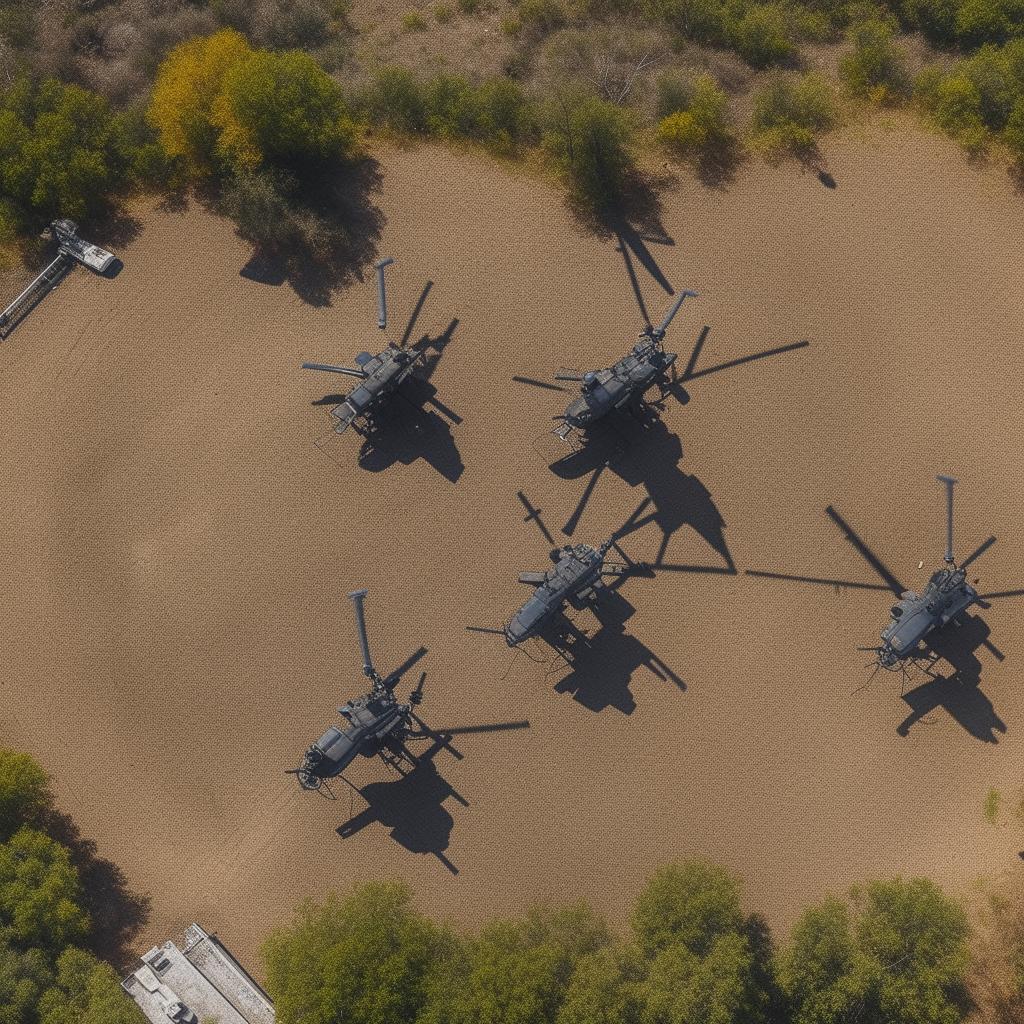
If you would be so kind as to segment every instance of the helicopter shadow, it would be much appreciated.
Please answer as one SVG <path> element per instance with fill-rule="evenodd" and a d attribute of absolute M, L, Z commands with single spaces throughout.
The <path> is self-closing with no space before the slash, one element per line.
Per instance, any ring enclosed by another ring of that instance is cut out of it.
<path fill-rule="evenodd" d="M 375 412 L 374 416 L 354 430 L 362 438 L 357 460 L 360 467 L 370 472 L 383 472 L 397 464 L 408 465 L 422 459 L 447 480 L 456 484 L 465 469 L 451 428 L 461 423 L 461 417 L 440 400 L 431 379 L 446 347 L 452 339 L 459 321 L 454 318 L 443 333 L 434 338 L 424 334 L 413 347 L 425 353 L 416 372 L 401 385 L 388 405 Z M 315 401 L 314 405 L 336 405 L 345 400 L 343 395 L 329 395 Z M 413 316 L 418 314 L 425 292 Z"/>
<path fill-rule="evenodd" d="M 451 798 L 466 808 L 470 805 L 442 776 L 434 763 L 437 753 L 449 745 L 441 740 L 434 742 L 428 750 L 416 756 L 414 767 L 401 773 L 399 779 L 372 783 L 355 790 L 366 801 L 367 807 L 337 828 L 335 833 L 346 840 L 375 822 L 390 830 L 391 838 L 411 853 L 433 855 L 451 874 L 458 874 L 458 869 L 447 856 L 454 819 L 444 804 Z"/>
<path fill-rule="evenodd" d="M 920 722 L 930 724 L 928 717 L 941 708 L 967 732 L 981 742 L 998 743 L 998 735 L 1007 733 L 1007 726 L 995 711 L 994 705 L 981 688 L 982 664 L 977 653 L 980 647 L 986 647 L 1001 661 L 1004 655 L 990 641 L 990 627 L 980 616 L 964 614 L 958 623 L 951 623 L 929 638 L 928 647 L 933 661 L 944 660 L 951 669 L 946 675 L 938 675 L 926 670 L 930 680 L 902 694 L 902 698 L 911 711 L 897 728 L 898 734 L 906 738 L 911 727 Z"/>
<path fill-rule="evenodd" d="M 579 502 L 562 529 L 571 537 L 579 524 L 602 475 L 606 471 L 618 477 L 631 488 L 641 488 L 645 495 L 645 511 L 634 518 L 624 536 L 653 525 L 661 534 L 656 557 L 646 564 L 661 571 L 692 571 L 735 575 L 736 567 L 725 537 L 725 521 L 706 486 L 696 476 L 684 473 L 680 465 L 683 455 L 681 440 L 657 417 L 645 423 L 637 423 L 638 441 L 625 448 L 605 442 L 587 446 L 550 464 L 549 468 L 562 479 L 577 479 L 590 474 Z M 693 529 L 723 562 L 720 566 L 682 565 L 665 561 L 672 539 L 684 526 Z"/>
<path fill-rule="evenodd" d="M 626 624 L 635 612 L 634 606 L 615 590 L 608 588 L 591 608 L 599 624 L 597 631 L 588 636 L 567 618 L 540 637 L 559 657 L 570 670 L 553 686 L 556 692 L 570 694 L 578 704 L 597 713 L 611 707 L 628 716 L 636 709 L 636 701 L 631 689 L 632 678 L 644 667 L 660 680 L 672 683 L 681 691 L 686 691 L 686 684 L 664 661 L 641 641 L 626 630 Z"/>

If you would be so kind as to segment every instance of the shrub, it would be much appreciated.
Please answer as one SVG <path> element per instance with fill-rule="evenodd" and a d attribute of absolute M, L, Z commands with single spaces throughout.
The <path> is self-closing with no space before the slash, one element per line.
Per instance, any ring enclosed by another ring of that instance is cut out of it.
<path fill-rule="evenodd" d="M 684 38 L 708 45 L 725 45 L 729 38 L 728 27 L 729 20 L 725 4 L 720 0 L 655 0 L 654 9 L 660 18 Z"/>
<path fill-rule="evenodd" d="M 958 7 L 954 23 L 957 40 L 962 46 L 972 48 L 988 43 L 1002 43 L 1009 37 L 1014 27 L 1014 20 L 1019 21 L 1020 15 L 1019 4 L 1016 12 L 1011 13 L 1012 9 L 1006 0 L 963 0 Z"/>
<path fill-rule="evenodd" d="M 779 979 L 792 1005 L 794 1024 L 825 1024 L 847 1020 L 851 1013 L 890 1024 L 954 1024 L 964 1018 L 968 926 L 964 911 L 927 879 L 895 880 L 852 890 L 847 903 L 832 897 L 803 913 L 794 930 L 791 945 L 779 962 Z"/>
<path fill-rule="evenodd" d="M 791 27 L 784 8 L 776 4 L 753 4 L 731 27 L 729 33 L 732 44 L 738 53 L 752 66 L 760 68 L 787 63 L 795 56 L 796 48 Z"/>
<path fill-rule="evenodd" d="M 433 13 L 435 20 L 440 24 L 444 24 L 450 21 L 454 15 L 452 8 L 444 4 L 439 4 L 434 8 Z"/>
<path fill-rule="evenodd" d="M 368 88 L 359 99 L 358 106 L 364 115 L 374 124 L 380 124 L 399 132 L 413 134 L 425 132 L 427 127 L 427 112 L 425 99 L 419 79 L 408 69 L 396 66 L 385 66 L 375 73 Z"/>
<path fill-rule="evenodd" d="M 956 18 L 959 5 L 957 0 L 903 0 L 902 9 L 904 18 L 910 27 L 919 29 L 931 43 L 940 46 L 950 46 L 955 42 L 957 33 L 956 26 Z"/>
<path fill-rule="evenodd" d="M 977 151 L 984 147 L 990 137 L 981 116 L 981 93 L 971 80 L 963 75 L 955 74 L 941 79 L 934 87 L 930 87 L 927 102 L 935 123 L 945 132 L 970 151 Z"/>
<path fill-rule="evenodd" d="M 419 11 L 413 10 L 405 13 L 402 17 L 401 23 L 403 31 L 408 33 L 425 31 L 427 27 L 427 23 L 422 15 Z"/>
<path fill-rule="evenodd" d="M 113 113 L 105 100 L 88 90 L 49 79 L 36 86 L 23 79 L 0 95 L 0 191 L 8 198 L 8 215 L 13 218 L 19 231 L 33 232 L 44 222 L 61 215 L 84 221 L 99 214 L 130 181 L 133 157 L 126 133 L 124 120 Z"/>
<path fill-rule="evenodd" d="M 480 7 L 480 0 L 456 0 L 456 4 L 459 10 L 464 14 L 471 15 L 477 13 Z"/>
<path fill-rule="evenodd" d="M 426 1000 L 430 974 L 452 940 L 447 934 L 412 910 L 409 890 L 401 884 L 372 883 L 357 889 L 344 900 L 332 895 L 320 904 L 309 902 L 302 906 L 291 924 L 272 933 L 264 947 L 268 989 L 274 1001 L 279 1024 L 331 1024 L 336 1020 L 373 1021 L 377 1024 L 408 1024 Z"/>
<path fill-rule="evenodd" d="M 522 27 L 536 37 L 544 36 L 564 26 L 567 22 L 567 14 L 559 0 L 520 0 L 518 7 L 518 19 Z"/>
<path fill-rule="evenodd" d="M 658 126 L 658 139 L 670 150 L 681 156 L 693 157 L 719 150 L 731 143 L 733 138 L 729 122 L 727 97 L 711 76 L 706 74 L 698 77 L 694 83 L 690 97 L 684 101 L 684 106 L 661 120 Z"/>
<path fill-rule="evenodd" d="M 566 181 L 573 200 L 594 211 L 604 210 L 621 199 L 626 181 L 635 168 L 630 146 L 632 131 L 628 116 L 620 107 L 592 96 L 572 97 L 563 96 L 548 105 L 544 137 L 545 147 Z"/>
<path fill-rule="evenodd" d="M 803 76 L 782 76 L 769 83 L 755 95 L 752 128 L 755 141 L 770 152 L 787 151 L 804 154 L 814 148 L 818 134 L 834 125 L 837 119 L 837 111 L 833 91 L 826 81 L 813 72 Z"/>
<path fill-rule="evenodd" d="M 0 748 L 0 839 L 6 838 L 23 824 L 36 822 L 51 808 L 52 800 L 48 776 L 36 761 L 28 755 L 5 748 Z M 14 226 L 9 224 L 5 230 L 0 230 L 0 244 L 10 241 Z"/>
<path fill-rule="evenodd" d="M 120 984 L 120 980 L 110 965 L 101 962 L 91 955 L 79 949 L 68 948 L 57 959 L 55 984 L 45 992 L 39 1002 L 39 1024 L 145 1024 L 146 1019 L 134 1002 L 126 998 Z"/>
<path fill-rule="evenodd" d="M 894 41 L 895 29 L 891 22 L 874 16 L 859 21 L 850 27 L 846 38 L 852 46 L 852 51 L 844 55 L 840 63 L 840 72 L 852 95 L 882 103 L 890 102 L 906 95 L 909 85 L 905 52 Z"/>
<path fill-rule="evenodd" d="M 985 820 L 991 824 L 995 824 L 998 819 L 1002 797 L 998 789 L 990 788 L 986 796 L 983 807 L 983 812 Z"/>
<path fill-rule="evenodd" d="M 88 934 L 89 920 L 81 905 L 82 893 L 77 872 L 71 862 L 68 849 L 37 830 L 24 825 L 6 843 L 0 844 L 0 928 L 5 928 L 15 941 L 24 947 L 38 946 L 55 952 L 69 944 L 81 941 Z"/>
<path fill-rule="evenodd" d="M 1008 118 L 1003 135 L 1003 139 L 1018 163 L 1024 162 L 1024 97 L 1020 97 L 1016 102 Z M 986 802 L 986 816 L 987 812 L 988 802 Z"/>

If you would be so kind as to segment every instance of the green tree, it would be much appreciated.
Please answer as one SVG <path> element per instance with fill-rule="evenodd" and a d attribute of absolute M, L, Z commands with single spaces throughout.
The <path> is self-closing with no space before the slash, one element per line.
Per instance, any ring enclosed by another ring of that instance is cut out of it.
<path fill-rule="evenodd" d="M 705 859 L 690 859 L 662 867 L 651 876 L 638 898 L 633 918 L 633 928 L 642 949 L 650 956 L 672 947 L 683 947 L 699 956 L 707 955 L 717 940 L 723 936 L 740 930 L 745 922 L 740 905 L 739 880 L 725 869 Z"/>
<path fill-rule="evenodd" d="M 114 194 L 128 183 L 132 163 L 123 120 L 114 115 L 106 101 L 86 89 L 48 79 L 37 86 L 24 79 L 0 95 L 0 192 L 5 193 L 20 230 L 34 230 L 43 221 L 62 215 L 82 220 L 99 213 Z"/>
<path fill-rule="evenodd" d="M 572 198 L 585 207 L 598 211 L 605 210 L 621 199 L 628 179 L 635 169 L 631 148 L 631 125 L 625 110 L 591 95 L 578 96 L 562 95 L 548 105 L 543 141 L 556 166 L 567 182 Z"/>
<path fill-rule="evenodd" d="M 254 169 L 265 164 L 290 168 L 301 173 L 315 168 L 318 163 L 342 160 L 353 154 L 357 142 L 355 126 L 346 109 L 340 88 L 313 58 L 299 51 L 276 53 L 260 50 L 233 64 L 224 75 L 220 92 L 214 101 L 210 120 L 220 131 L 216 150 L 234 168 Z"/>
<path fill-rule="evenodd" d="M 639 1024 L 642 1006 L 640 983 L 646 973 L 646 965 L 638 950 L 633 945 L 625 946 L 616 944 L 601 948 L 580 958 L 569 982 L 556 1019 L 556 1024 Z"/>
<path fill-rule="evenodd" d="M 468 944 L 464 966 L 459 967 L 450 987 L 453 992 L 446 1013 L 433 1012 L 430 1021 L 446 1020 L 454 1024 L 554 1024 L 577 965 L 585 958 L 608 945 L 610 938 L 605 924 L 583 904 L 552 910 L 533 909 L 521 918 L 495 921 L 485 927 L 477 938 Z M 444 999 L 435 1001 L 435 1007 L 444 1005 Z"/>
<path fill-rule="evenodd" d="M 56 952 L 69 944 L 80 941 L 88 934 L 89 917 L 81 906 L 82 893 L 77 871 L 71 862 L 69 849 L 43 833 L 24 825 L 6 843 L 0 844 L 0 924 L 22 948 L 37 946 Z"/>
<path fill-rule="evenodd" d="M 23 824 L 36 822 L 51 808 L 52 800 L 48 776 L 38 763 L 29 755 L 0 747 L 0 839 L 6 838 Z"/>
<path fill-rule="evenodd" d="M 18 950 L 0 937 L 0 1024 L 36 1024 L 39 999 L 53 983 L 47 954 L 39 949 Z"/>
<path fill-rule="evenodd" d="M 785 9 L 777 4 L 753 4 L 731 26 L 730 35 L 733 47 L 752 66 L 761 68 L 788 63 L 796 53 L 794 33 Z"/>
<path fill-rule="evenodd" d="M 906 68 L 906 54 L 894 41 L 896 29 L 892 22 L 880 17 L 869 17 L 855 22 L 847 31 L 847 39 L 853 48 L 840 61 L 840 72 L 852 95 L 880 102 L 890 102 L 904 96 L 909 88 L 909 77 Z"/>
<path fill-rule="evenodd" d="M 705 74 L 696 79 L 687 97 L 679 95 L 675 101 L 679 104 L 675 111 L 662 118 L 658 126 L 658 139 L 669 149 L 683 157 L 699 157 L 712 155 L 732 145 L 734 138 L 729 119 L 727 97 L 712 76 Z"/>
<path fill-rule="evenodd" d="M 322 904 L 308 902 L 300 908 L 293 923 L 272 933 L 264 947 L 268 989 L 274 1001 L 279 1024 L 407 1024 L 415 1019 L 426 999 L 429 974 L 450 946 L 451 937 L 412 909 L 409 889 L 398 883 L 370 883 L 355 890 L 346 899 L 331 894 Z"/>
<path fill-rule="evenodd" d="M 755 140 L 769 152 L 788 151 L 801 154 L 812 150 L 820 133 L 834 125 L 838 117 L 834 93 L 828 82 L 814 72 L 801 76 L 781 76 L 770 82 L 755 94 L 752 127 Z"/>
<path fill-rule="evenodd" d="M 145 1018 L 134 1002 L 125 996 L 118 977 L 111 966 L 80 949 L 68 948 L 57 959 L 55 984 L 41 997 L 39 1004 L 39 1024 L 144 1024 Z"/>
<path fill-rule="evenodd" d="M 780 960 L 779 979 L 792 1005 L 794 1024 L 838 1024 L 854 1012 L 866 1020 L 897 1024 L 957 1024 L 966 1017 L 965 977 L 969 960 L 967 946 L 969 930 L 965 913 L 933 883 L 924 879 L 878 881 L 851 891 L 848 904 L 831 897 L 805 912 L 794 930 L 792 943 Z"/>

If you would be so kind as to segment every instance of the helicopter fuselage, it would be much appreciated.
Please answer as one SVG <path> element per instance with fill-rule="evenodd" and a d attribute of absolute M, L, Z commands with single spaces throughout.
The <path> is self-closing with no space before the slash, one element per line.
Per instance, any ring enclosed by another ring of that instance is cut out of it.
<path fill-rule="evenodd" d="M 333 778 L 341 774 L 357 756 L 371 757 L 377 755 L 392 741 L 401 741 L 407 732 L 410 710 L 409 704 L 400 704 L 391 693 L 386 691 L 371 693 L 349 701 L 338 710 L 348 724 L 342 727 L 332 726 L 308 749 L 298 772 L 300 783 L 306 788 L 316 788 L 318 780 Z"/>
<path fill-rule="evenodd" d="M 514 646 L 537 634 L 550 619 L 560 611 L 566 602 L 582 602 L 592 599 L 601 585 L 604 552 L 587 544 L 566 545 L 558 550 L 556 562 L 540 579 L 533 594 L 521 607 L 502 631 L 509 646 Z"/>
<path fill-rule="evenodd" d="M 963 568 L 948 567 L 935 571 L 920 594 L 913 591 L 904 591 L 893 608 L 890 622 L 882 632 L 879 659 L 884 667 L 891 668 L 920 651 L 922 643 L 929 634 L 954 620 L 978 600 L 978 593 L 966 580 L 966 572 Z"/>
<path fill-rule="evenodd" d="M 664 382 L 668 370 L 677 359 L 678 353 L 664 352 L 658 339 L 644 334 L 629 353 L 610 367 L 584 374 L 580 396 L 570 403 L 564 414 L 565 423 L 576 429 L 585 429 L 614 409 L 618 409 L 637 399 L 654 384 Z"/>
<path fill-rule="evenodd" d="M 355 358 L 364 375 L 359 384 L 346 395 L 344 402 L 332 409 L 332 414 L 339 422 L 336 431 L 342 433 L 356 419 L 367 414 L 371 407 L 398 387 L 412 372 L 419 355 L 390 343 L 388 348 L 375 355 L 363 352 Z"/>

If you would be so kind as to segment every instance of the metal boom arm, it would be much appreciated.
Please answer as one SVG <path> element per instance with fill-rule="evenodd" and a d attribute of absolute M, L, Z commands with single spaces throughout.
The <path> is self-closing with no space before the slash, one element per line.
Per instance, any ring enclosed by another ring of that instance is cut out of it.
<path fill-rule="evenodd" d="M 948 475 L 938 475 L 937 480 L 946 485 L 947 506 L 946 543 L 945 562 L 950 565 L 954 564 L 953 543 L 953 490 L 957 480 Z"/>
<path fill-rule="evenodd" d="M 661 324 L 653 333 L 655 337 L 660 338 L 664 335 L 687 297 L 697 297 L 697 293 L 693 291 L 683 291 L 679 295 L 667 314 Z"/>
<path fill-rule="evenodd" d="M 360 369 L 333 365 L 304 362 L 301 368 L 312 370 L 342 374 L 364 379 L 367 375 L 364 371 Z"/>
<path fill-rule="evenodd" d="M 364 589 L 351 592 L 347 594 L 354 604 L 357 628 L 363 660 L 363 670 L 365 675 L 375 683 L 379 681 L 379 677 L 372 662 L 368 641 L 365 622 L 364 603 L 368 591 Z"/>

